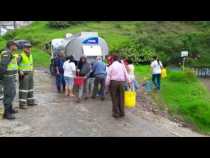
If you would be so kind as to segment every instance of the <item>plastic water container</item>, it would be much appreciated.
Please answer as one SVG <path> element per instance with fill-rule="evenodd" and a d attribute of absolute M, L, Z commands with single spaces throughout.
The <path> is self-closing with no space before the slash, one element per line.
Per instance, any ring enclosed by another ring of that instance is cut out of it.
<path fill-rule="evenodd" d="M 151 80 L 147 80 L 149 81 L 146 81 L 146 83 L 144 87 L 145 91 L 148 93 L 152 92 L 152 91 L 154 87 L 153 82 Z"/>
<path fill-rule="evenodd" d="M 80 86 L 84 85 L 85 79 L 85 77 L 77 76 L 74 78 L 74 84 L 78 86 Z"/>
<path fill-rule="evenodd" d="M 126 108 L 134 108 L 136 105 L 136 92 L 135 91 L 127 90 L 129 91 L 125 91 L 124 94 L 124 103 Z"/>

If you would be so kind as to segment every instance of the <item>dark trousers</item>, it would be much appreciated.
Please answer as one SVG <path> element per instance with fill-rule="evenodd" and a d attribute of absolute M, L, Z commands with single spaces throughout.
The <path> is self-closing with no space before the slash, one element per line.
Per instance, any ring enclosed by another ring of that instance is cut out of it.
<path fill-rule="evenodd" d="M 16 76 L 11 77 L 9 76 L 4 76 L 2 80 L 2 82 L 4 90 L 3 93 L 4 91 L 4 97 L 3 102 L 4 106 L 4 110 L 6 113 L 10 113 L 12 108 L 12 104 L 14 99 L 16 95 Z"/>
<path fill-rule="evenodd" d="M 124 108 L 124 86 L 125 82 L 115 81 L 111 81 L 110 85 L 110 89 L 112 101 L 112 109 L 113 115 L 118 116 L 123 116 L 125 115 Z"/>
<path fill-rule="evenodd" d="M 56 82 L 57 90 L 60 91 L 61 91 L 61 87 L 64 91 L 65 87 L 65 83 L 64 76 L 63 74 L 58 74 L 60 75 L 56 75 Z"/>
<path fill-rule="evenodd" d="M 101 96 L 101 98 L 104 98 L 105 94 L 105 78 L 95 77 L 94 84 L 93 97 L 96 97 L 97 92 L 98 92 L 99 86 L 100 84 L 100 88 L 99 92 Z"/>
<path fill-rule="evenodd" d="M 161 75 L 159 74 L 153 74 L 152 77 L 153 84 L 155 85 L 158 90 L 160 90 L 160 79 Z"/>
<path fill-rule="evenodd" d="M 33 89 L 34 87 L 33 72 L 29 72 L 22 77 L 20 75 L 19 80 L 19 101 L 20 105 L 27 105 L 34 104 L 34 89 Z"/>

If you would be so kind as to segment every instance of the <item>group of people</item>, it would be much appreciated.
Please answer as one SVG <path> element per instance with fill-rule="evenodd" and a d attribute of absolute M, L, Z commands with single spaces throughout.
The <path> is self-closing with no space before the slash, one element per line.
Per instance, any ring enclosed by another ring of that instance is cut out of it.
<path fill-rule="evenodd" d="M 19 82 L 19 105 L 20 109 L 26 109 L 30 106 L 34 106 L 37 105 L 35 102 L 33 91 L 34 91 L 33 86 L 33 58 L 31 53 L 31 49 L 32 45 L 30 43 L 26 43 L 24 44 L 22 53 L 17 52 L 17 44 L 13 41 L 8 41 L 7 45 L 5 50 L 1 52 L 0 57 L 0 83 L 3 87 L 3 91 L 4 97 L 3 96 L 4 111 L 3 118 L 11 120 L 11 119 L 15 119 L 15 118 L 14 114 L 18 112 L 17 110 L 13 108 L 13 102 L 15 98 L 16 94 L 16 87 L 17 79 Z"/>
<path fill-rule="evenodd" d="M 124 90 L 129 89 L 136 90 L 138 87 L 135 77 L 134 72 L 134 66 L 130 60 L 124 60 L 120 59 L 117 55 L 108 56 L 105 64 L 104 60 L 99 55 L 93 62 L 89 62 L 85 56 L 82 56 L 78 62 L 76 62 L 73 56 L 64 57 L 64 53 L 60 52 L 55 60 L 56 80 L 56 84 L 58 92 L 64 92 L 65 96 L 76 97 L 78 103 L 81 102 L 82 98 L 86 99 L 90 98 L 94 99 L 99 96 L 103 102 L 107 93 L 110 92 L 112 100 L 113 106 L 113 117 L 121 117 L 125 115 L 124 110 Z M 75 89 L 78 89 L 76 94 Z"/>
<path fill-rule="evenodd" d="M 105 64 L 101 56 L 99 56 L 92 62 L 87 60 L 87 57 L 83 56 L 80 59 L 78 63 L 73 56 L 69 56 L 65 57 L 64 52 L 61 51 L 55 60 L 56 82 L 58 93 L 64 92 L 65 96 L 76 97 L 79 104 L 83 98 L 86 99 L 90 98 L 95 99 L 99 96 L 103 102 L 107 93 L 110 92 L 112 103 L 112 116 L 116 118 L 125 116 L 124 107 L 124 91 L 129 89 L 135 92 L 139 87 L 134 74 L 134 66 L 131 60 L 123 60 L 117 55 L 108 56 Z M 27 109 L 27 107 L 37 105 L 35 102 L 33 92 L 33 58 L 31 52 L 32 45 L 29 43 L 24 44 L 23 53 L 17 53 L 17 45 L 14 41 L 10 41 L 7 43 L 7 47 L 0 55 L 0 81 L 4 89 L 4 96 L 3 100 L 4 106 L 4 113 L 3 118 L 8 119 L 15 119 L 14 114 L 18 112 L 13 107 L 13 103 L 16 93 L 16 82 L 18 77 L 19 83 L 19 105 L 20 109 Z M 160 60 L 156 57 L 154 61 L 151 63 L 152 73 L 152 80 L 157 89 L 160 90 L 161 69 L 163 66 Z"/>

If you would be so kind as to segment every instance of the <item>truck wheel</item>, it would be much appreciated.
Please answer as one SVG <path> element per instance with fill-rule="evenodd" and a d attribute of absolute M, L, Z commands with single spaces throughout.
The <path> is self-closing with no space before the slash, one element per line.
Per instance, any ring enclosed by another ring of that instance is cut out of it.
<path fill-rule="evenodd" d="M 55 72 L 53 64 L 50 64 L 50 69 L 49 67 L 51 75 L 54 76 L 55 76 Z"/>

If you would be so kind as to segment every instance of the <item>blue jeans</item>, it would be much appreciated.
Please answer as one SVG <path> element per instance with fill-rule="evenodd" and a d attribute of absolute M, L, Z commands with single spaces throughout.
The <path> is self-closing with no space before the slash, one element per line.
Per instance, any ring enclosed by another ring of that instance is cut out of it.
<path fill-rule="evenodd" d="M 153 74 L 152 77 L 153 84 L 155 85 L 158 90 L 160 90 L 160 79 L 161 75 L 159 74 Z"/>
<path fill-rule="evenodd" d="M 137 91 L 140 87 L 137 81 L 136 80 L 132 80 L 131 83 L 130 87 L 131 85 L 130 89 L 133 91 Z M 124 86 L 125 90 L 128 90 L 129 88 L 128 82 L 127 84 L 126 82 Z"/>
<path fill-rule="evenodd" d="M 60 91 L 61 91 L 61 87 L 62 87 L 64 91 L 65 87 L 65 83 L 64 76 L 63 74 L 58 74 L 60 75 L 56 75 L 56 82 L 57 90 Z"/>
<path fill-rule="evenodd" d="M 86 97 L 91 96 L 92 96 L 93 91 L 94 87 L 94 82 L 95 78 L 88 78 L 86 82 Z"/>

